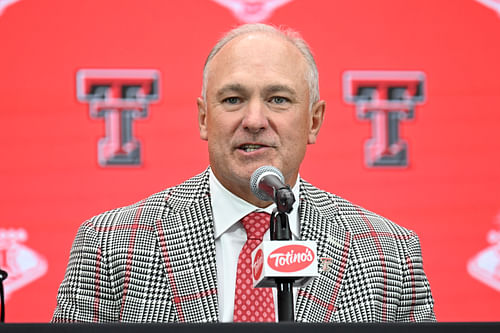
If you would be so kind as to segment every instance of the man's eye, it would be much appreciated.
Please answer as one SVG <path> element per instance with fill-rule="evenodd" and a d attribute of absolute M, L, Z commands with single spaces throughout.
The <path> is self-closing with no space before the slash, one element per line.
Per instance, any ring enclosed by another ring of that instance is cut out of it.
<path fill-rule="evenodd" d="M 233 104 L 237 104 L 241 101 L 239 97 L 228 97 L 223 100 L 223 103 Z"/>
<path fill-rule="evenodd" d="M 279 96 L 275 96 L 271 98 L 271 102 L 277 104 L 283 104 L 288 102 L 289 100 L 287 98 Z"/>

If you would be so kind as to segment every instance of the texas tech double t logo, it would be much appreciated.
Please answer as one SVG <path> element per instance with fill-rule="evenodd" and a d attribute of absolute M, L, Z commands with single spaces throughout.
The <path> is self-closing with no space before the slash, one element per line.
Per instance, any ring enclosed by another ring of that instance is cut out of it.
<path fill-rule="evenodd" d="M 399 120 L 406 120 L 414 118 L 415 104 L 421 104 L 424 100 L 424 88 L 425 76 L 422 72 L 410 71 L 346 71 L 344 75 L 344 98 L 346 102 L 355 104 L 358 118 L 371 120 L 372 126 L 372 138 L 365 143 L 365 161 L 368 167 L 391 166 L 408 166 L 408 150 L 407 143 L 399 137 Z"/>
<path fill-rule="evenodd" d="M 77 72 L 77 96 L 80 101 L 89 103 L 90 113 L 90 118 L 105 118 L 106 136 L 98 141 L 98 163 L 103 166 L 116 165 L 137 165 L 141 164 L 140 142 L 133 135 L 133 119 L 147 117 L 149 103 L 158 100 L 158 72 L 153 70 L 110 70 L 84 69 Z"/>

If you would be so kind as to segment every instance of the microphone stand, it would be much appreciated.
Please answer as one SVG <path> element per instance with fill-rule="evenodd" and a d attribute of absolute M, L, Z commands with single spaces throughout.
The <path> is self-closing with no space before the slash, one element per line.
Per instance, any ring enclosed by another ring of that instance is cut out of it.
<path fill-rule="evenodd" d="M 287 213 L 290 213 L 295 199 L 289 186 L 287 186 L 278 190 L 275 197 L 277 207 L 274 209 L 270 219 L 270 235 L 271 240 L 284 241 L 292 239 Z M 293 278 L 276 278 L 278 301 L 278 314 L 279 322 L 294 322 L 293 292 Z"/>
<path fill-rule="evenodd" d="M 8 275 L 7 272 L 1 269 L 0 270 L 0 302 L 1 306 L 0 313 L 0 323 L 4 323 L 5 319 L 5 306 L 4 295 L 3 280 L 5 280 L 6 279 Z"/>

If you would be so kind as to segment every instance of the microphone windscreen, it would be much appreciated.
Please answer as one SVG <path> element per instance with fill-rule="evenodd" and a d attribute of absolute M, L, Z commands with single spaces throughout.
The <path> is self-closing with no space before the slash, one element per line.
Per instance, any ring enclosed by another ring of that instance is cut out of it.
<path fill-rule="evenodd" d="M 270 197 L 266 193 L 259 188 L 259 183 L 262 178 L 267 175 L 273 175 L 280 179 L 283 184 L 285 181 L 284 177 L 280 170 L 275 167 L 271 166 L 263 166 L 255 170 L 252 175 L 250 181 L 250 187 L 252 192 L 255 196 L 261 200 L 268 201 Z"/>

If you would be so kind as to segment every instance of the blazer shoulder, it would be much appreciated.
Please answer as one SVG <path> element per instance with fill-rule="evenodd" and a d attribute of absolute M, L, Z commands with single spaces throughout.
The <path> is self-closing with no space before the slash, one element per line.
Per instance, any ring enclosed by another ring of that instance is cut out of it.
<path fill-rule="evenodd" d="M 143 225 L 143 224 L 154 226 L 154 223 L 164 215 L 166 211 L 170 209 L 178 211 L 187 207 L 199 198 L 205 196 L 209 192 L 208 169 L 201 173 L 177 185 L 153 194 L 146 198 L 130 205 L 110 210 L 97 215 L 84 222 L 85 226 L 90 227 L 98 231 L 113 229 L 126 225 L 137 223 Z"/>
<path fill-rule="evenodd" d="M 388 232 L 392 234 L 401 236 L 403 238 L 409 238 L 415 236 L 414 232 L 394 222 L 389 219 L 364 208 L 349 201 L 335 194 L 320 189 L 301 179 L 301 199 L 309 202 L 321 211 L 333 211 L 341 217 L 340 220 L 346 230 L 350 231 L 352 235 L 363 234 L 374 230 L 376 232 Z"/>

